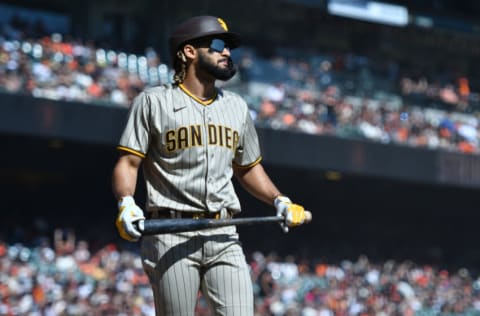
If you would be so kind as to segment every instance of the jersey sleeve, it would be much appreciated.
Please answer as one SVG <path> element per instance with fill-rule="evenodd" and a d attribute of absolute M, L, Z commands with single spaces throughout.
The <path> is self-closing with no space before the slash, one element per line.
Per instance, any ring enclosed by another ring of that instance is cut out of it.
<path fill-rule="evenodd" d="M 234 159 L 233 163 L 238 167 L 244 168 L 248 168 L 252 167 L 260 162 L 262 158 L 261 155 L 257 133 L 252 119 L 247 109 L 246 117 L 244 124 L 244 128 L 241 134 L 238 145 L 236 150 Z"/>
<path fill-rule="evenodd" d="M 143 92 L 134 99 L 128 115 L 127 122 L 120 139 L 117 149 L 131 153 L 141 157 L 145 158 L 150 142 L 150 113 L 151 107 L 149 96 Z"/>

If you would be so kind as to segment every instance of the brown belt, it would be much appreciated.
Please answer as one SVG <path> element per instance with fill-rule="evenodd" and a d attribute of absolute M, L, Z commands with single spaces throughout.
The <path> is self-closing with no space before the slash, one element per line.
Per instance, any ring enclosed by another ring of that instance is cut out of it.
<path fill-rule="evenodd" d="M 163 210 L 159 211 L 154 211 L 148 212 L 146 217 L 149 219 L 165 219 L 167 218 L 172 219 L 176 218 L 197 219 L 220 219 L 222 218 L 220 210 L 219 212 L 183 212 L 171 210 Z M 229 214 L 224 218 L 231 218 L 231 214 L 227 212 Z"/>

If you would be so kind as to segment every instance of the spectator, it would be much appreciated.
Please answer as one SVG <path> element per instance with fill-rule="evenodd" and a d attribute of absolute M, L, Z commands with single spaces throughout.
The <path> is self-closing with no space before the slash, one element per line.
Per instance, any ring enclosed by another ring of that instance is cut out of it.
<path fill-rule="evenodd" d="M 249 263 L 254 287 L 256 315 L 437 315 L 444 312 L 453 315 L 475 315 L 480 313 L 480 278 L 466 268 L 450 271 L 426 264 L 419 265 L 413 261 L 395 261 L 373 262 L 363 254 L 353 261 L 345 259 L 336 263 L 312 258 L 308 261 L 289 256 L 282 258 L 273 253 L 265 255 L 257 251 L 252 253 Z M 46 242 L 34 247 L 27 247 L 19 243 L 10 244 L 0 241 L 0 315 L 95 315 L 99 314 L 118 315 L 154 315 L 152 293 L 142 269 L 139 254 L 127 251 L 121 251 L 117 245 L 107 244 L 92 254 L 86 240 L 77 240 L 74 231 L 58 229 L 54 234 L 54 249 Z M 195 315 L 209 315 L 208 307 L 200 294 Z M 67 269 L 63 259 L 71 258 Z"/>
<path fill-rule="evenodd" d="M 404 66 L 401 73 L 393 61 L 375 64 L 367 57 L 352 54 L 290 58 L 275 54 L 269 61 L 255 55 L 254 50 L 246 50 L 242 59 L 242 80 L 233 80 L 232 90 L 245 88 L 251 93 L 247 98 L 257 125 L 277 129 L 297 130 L 306 133 L 365 139 L 388 143 L 435 149 L 437 148 L 471 154 L 479 154 L 479 128 L 475 115 L 470 113 L 475 106 L 476 94 L 468 77 L 464 75 L 453 75 L 453 70 L 445 74 L 423 73 Z M 35 39 L 26 39 L 22 34 L 26 26 L 18 21 L 9 24 L 10 30 L 0 44 L 0 88 L 11 93 L 29 93 L 36 97 L 104 104 L 127 107 L 135 96 L 146 86 L 171 82 L 170 71 L 152 48 L 146 48 L 144 57 L 122 52 L 108 51 L 89 42 L 84 43 L 58 34 Z M 398 90 L 393 86 L 396 78 L 400 84 Z M 16 28 L 20 28 L 19 34 L 10 31 Z M 15 34 L 17 41 L 9 40 Z"/>

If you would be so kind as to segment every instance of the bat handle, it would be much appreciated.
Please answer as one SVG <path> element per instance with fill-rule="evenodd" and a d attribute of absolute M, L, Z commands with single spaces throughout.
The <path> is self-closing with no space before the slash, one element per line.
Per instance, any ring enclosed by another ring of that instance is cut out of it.
<path fill-rule="evenodd" d="M 144 232 L 145 226 L 145 220 L 139 220 L 133 223 L 134 227 L 140 231 L 142 233 Z"/>

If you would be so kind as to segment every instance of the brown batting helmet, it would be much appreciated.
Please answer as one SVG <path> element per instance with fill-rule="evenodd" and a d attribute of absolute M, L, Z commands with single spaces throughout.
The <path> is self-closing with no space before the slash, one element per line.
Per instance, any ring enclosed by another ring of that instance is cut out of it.
<path fill-rule="evenodd" d="M 192 40 L 209 36 L 217 36 L 225 41 L 228 47 L 232 49 L 241 45 L 241 39 L 239 35 L 228 31 L 227 24 L 220 18 L 212 16 L 198 16 L 189 19 L 180 24 L 174 29 L 169 38 L 170 52 L 173 60 L 176 53 L 181 47 L 184 44 Z"/>

